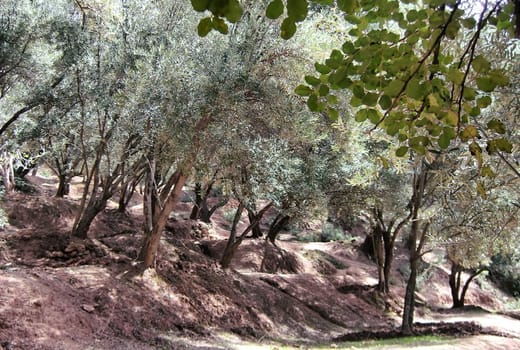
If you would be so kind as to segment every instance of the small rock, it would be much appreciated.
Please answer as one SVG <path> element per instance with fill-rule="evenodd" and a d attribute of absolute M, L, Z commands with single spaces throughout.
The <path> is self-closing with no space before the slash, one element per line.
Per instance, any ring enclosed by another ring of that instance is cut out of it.
<path fill-rule="evenodd" d="M 83 304 L 81 307 L 83 310 L 89 313 L 91 313 L 95 311 L 95 307 L 93 305 Z"/>

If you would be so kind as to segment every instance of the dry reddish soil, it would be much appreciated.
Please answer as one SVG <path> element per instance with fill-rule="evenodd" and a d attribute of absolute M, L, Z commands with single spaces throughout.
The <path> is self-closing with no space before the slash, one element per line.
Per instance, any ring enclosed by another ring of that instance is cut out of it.
<path fill-rule="evenodd" d="M 143 271 L 135 260 L 142 240 L 139 195 L 126 213 L 120 213 L 111 206 L 96 219 L 91 229 L 89 241 L 72 240 L 69 233 L 77 207 L 80 185 L 76 184 L 70 197 L 63 199 L 51 197 L 56 183 L 51 179 L 37 176 L 29 178 L 37 192 L 32 194 L 15 193 L 6 198 L 3 204 L 10 222 L 0 233 L 0 349 L 218 349 L 241 348 L 219 342 L 219 334 L 234 334 L 237 338 L 259 343 L 270 340 L 299 345 L 366 339 L 397 337 L 404 279 L 401 272 L 406 264 L 406 255 L 397 253 L 391 294 L 384 299 L 375 292 L 375 266 L 359 249 L 362 236 L 346 242 L 312 243 L 297 242 L 289 232 L 283 234 L 277 248 L 260 240 L 247 239 L 239 249 L 230 269 L 222 270 L 218 263 L 229 226 L 222 213 L 231 208 L 223 208 L 209 225 L 185 219 L 192 207 L 188 202 L 179 204 L 163 235 L 156 269 Z M 421 323 L 416 326 L 417 334 L 443 334 L 461 337 L 484 334 L 491 338 L 469 338 L 481 348 L 491 348 L 489 339 L 500 339 L 501 348 L 517 348 L 520 344 L 520 320 L 486 311 L 503 309 L 494 289 L 483 290 L 475 283 L 468 296 L 468 302 L 482 307 L 456 311 L 450 311 L 446 269 L 432 264 L 427 267 L 429 282 L 419 284 L 417 319 Z M 358 228 L 351 234 L 363 236 L 362 229 Z"/>

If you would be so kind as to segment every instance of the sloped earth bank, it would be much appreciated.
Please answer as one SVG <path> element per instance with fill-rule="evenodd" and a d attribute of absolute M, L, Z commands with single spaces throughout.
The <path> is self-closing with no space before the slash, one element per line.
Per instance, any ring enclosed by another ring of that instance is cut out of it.
<path fill-rule="evenodd" d="M 263 241 L 248 240 L 240 250 L 232 270 L 222 271 L 217 262 L 223 244 L 223 233 L 196 222 L 187 220 L 171 221 L 162 242 L 157 270 L 140 271 L 135 261 L 141 241 L 139 218 L 111 210 L 106 211 L 94 222 L 92 239 L 83 242 L 71 239 L 68 232 L 76 205 L 72 200 L 17 194 L 4 203 L 11 223 L 0 235 L 0 349 L 226 349 L 251 348 L 249 344 L 273 341 L 306 347 L 312 344 L 399 336 L 397 330 L 400 295 L 394 295 L 385 302 L 373 290 L 373 266 L 353 249 L 344 247 L 338 243 L 308 244 L 281 241 L 281 249 L 269 248 L 271 272 L 283 271 L 277 274 L 261 272 L 259 268 L 265 248 Z M 435 312 L 422 311 L 424 321 L 435 322 L 417 326 L 420 334 L 446 334 L 464 337 L 477 334 L 491 334 L 479 343 L 479 338 L 464 338 L 464 342 L 477 342 L 477 348 L 492 348 L 489 339 L 496 339 L 493 343 L 518 349 L 520 321 L 476 310 L 459 313 Z M 497 317 L 509 326 L 500 329 Z M 488 317 L 490 323 L 480 322 Z M 222 334 L 234 335 L 222 338 Z"/>

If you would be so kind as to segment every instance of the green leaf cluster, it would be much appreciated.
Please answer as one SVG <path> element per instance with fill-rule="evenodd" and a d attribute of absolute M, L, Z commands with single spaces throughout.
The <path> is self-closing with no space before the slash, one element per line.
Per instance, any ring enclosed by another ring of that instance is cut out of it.
<path fill-rule="evenodd" d="M 228 34 L 228 25 L 226 21 L 230 23 L 237 23 L 241 18 L 243 13 L 243 9 L 238 0 L 191 0 L 191 3 L 194 10 L 198 12 L 204 12 L 209 11 L 212 15 L 201 19 L 197 27 L 197 31 L 199 36 L 203 37 L 213 30 L 216 30 L 223 34 Z"/>

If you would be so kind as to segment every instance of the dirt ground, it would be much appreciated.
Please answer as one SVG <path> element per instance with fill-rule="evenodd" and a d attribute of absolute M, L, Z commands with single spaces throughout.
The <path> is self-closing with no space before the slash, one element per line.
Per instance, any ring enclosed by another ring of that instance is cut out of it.
<path fill-rule="evenodd" d="M 375 265 L 358 250 L 360 239 L 346 242 L 302 243 L 286 232 L 276 249 L 262 240 L 247 239 L 240 248 L 230 269 L 222 270 L 218 263 L 229 227 L 224 214 L 226 207 L 217 213 L 211 225 L 185 219 L 191 208 L 191 203 L 179 203 L 162 239 L 156 270 L 142 271 L 136 259 L 143 238 L 141 234 L 140 199 L 137 195 L 127 213 L 120 213 L 112 205 L 96 219 L 86 241 L 71 239 L 69 233 L 78 204 L 80 185 L 76 184 L 70 197 L 63 199 L 51 197 L 56 184 L 51 178 L 29 177 L 37 190 L 34 194 L 14 194 L 5 199 L 3 206 L 9 217 L 9 224 L 0 233 L 0 349 L 232 349 L 275 348 L 272 342 L 306 348 L 316 343 L 334 344 L 342 341 L 397 337 L 400 318 L 403 279 L 402 270 L 407 257 L 398 254 L 393 275 L 392 293 L 384 300 L 375 291 Z M 419 286 L 417 320 L 417 334 L 446 334 L 461 340 L 441 348 L 520 349 L 520 320 L 502 314 L 503 306 L 494 289 L 484 289 L 475 284 L 468 296 L 468 302 L 481 306 L 456 312 L 449 310 L 449 293 L 445 268 L 431 264 L 427 282 Z M 264 253 L 268 258 L 261 269 Z"/>

